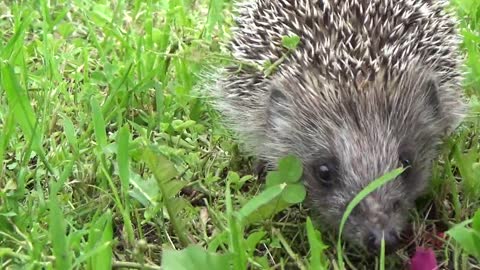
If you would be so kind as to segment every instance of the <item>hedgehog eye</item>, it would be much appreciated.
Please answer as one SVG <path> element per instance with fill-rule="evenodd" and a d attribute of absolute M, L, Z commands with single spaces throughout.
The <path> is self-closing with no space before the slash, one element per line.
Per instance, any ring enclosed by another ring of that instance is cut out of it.
<path fill-rule="evenodd" d="M 410 159 L 402 157 L 401 156 L 399 160 L 401 165 L 404 169 L 405 169 L 403 173 L 404 176 L 408 175 L 411 170 L 412 166 L 412 163 Z"/>
<path fill-rule="evenodd" d="M 395 211 L 399 210 L 400 206 L 401 206 L 401 202 L 398 200 L 394 202 L 393 205 L 393 210 Z"/>
<path fill-rule="evenodd" d="M 328 165 L 326 164 L 320 164 L 316 169 L 316 176 L 318 179 L 319 180 L 324 183 L 327 184 L 331 181 L 331 171 Z"/>
<path fill-rule="evenodd" d="M 409 159 L 402 159 L 401 157 L 400 161 L 403 167 L 406 168 L 411 166 L 411 163 Z"/>

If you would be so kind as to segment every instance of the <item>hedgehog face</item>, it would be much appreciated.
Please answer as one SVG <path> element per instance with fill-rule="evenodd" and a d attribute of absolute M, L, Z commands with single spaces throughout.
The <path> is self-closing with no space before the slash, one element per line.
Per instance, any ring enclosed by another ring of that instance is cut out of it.
<path fill-rule="evenodd" d="M 387 134 L 381 139 L 368 134 L 353 134 L 349 131 L 343 131 L 336 136 L 331 149 L 321 152 L 328 155 L 320 154 L 305 163 L 305 180 L 309 193 L 309 202 L 311 209 L 320 216 L 320 221 L 334 229 L 338 228 L 342 216 L 349 202 L 366 186 L 373 180 L 398 167 L 405 167 L 403 174 L 370 194 L 356 207 L 347 221 L 343 234 L 346 239 L 361 246 L 374 253 L 378 252 L 383 234 L 385 241 L 387 252 L 393 251 L 399 247 L 401 234 L 408 224 L 409 209 L 413 206 L 415 200 L 427 186 L 430 167 L 428 162 L 424 162 L 416 151 L 411 151 L 409 147 L 398 143 L 397 139 L 393 135 L 390 139 Z"/>
<path fill-rule="evenodd" d="M 279 157 L 291 152 L 304 160 L 304 178 L 308 193 L 309 203 L 313 211 L 319 215 L 321 222 L 334 229 L 338 228 L 340 221 L 348 203 L 373 180 L 399 167 L 407 168 L 403 174 L 373 192 L 356 207 L 347 221 L 343 234 L 345 238 L 364 247 L 373 252 L 378 251 L 383 234 L 386 243 L 387 251 L 394 251 L 399 245 L 399 236 L 408 224 L 408 213 L 415 201 L 428 185 L 432 161 L 435 157 L 437 147 L 450 123 L 442 116 L 442 101 L 437 84 L 429 74 L 420 72 L 416 74 L 402 74 L 397 78 L 382 78 L 365 85 L 363 89 L 349 86 L 334 85 L 329 82 L 316 80 L 307 74 L 301 81 L 282 82 L 271 91 L 269 108 L 267 116 L 269 126 L 267 152 Z"/>

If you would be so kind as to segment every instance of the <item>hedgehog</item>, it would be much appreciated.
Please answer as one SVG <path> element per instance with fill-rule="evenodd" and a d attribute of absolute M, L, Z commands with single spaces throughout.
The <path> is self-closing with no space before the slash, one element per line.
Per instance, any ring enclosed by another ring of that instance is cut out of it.
<path fill-rule="evenodd" d="M 213 105 L 220 113 L 225 123 L 236 135 L 244 149 L 273 168 L 282 157 L 293 154 L 303 162 L 303 181 L 307 190 L 307 203 L 324 228 L 337 229 L 347 205 L 364 187 L 377 178 L 399 167 L 405 168 L 401 175 L 371 193 L 356 206 L 345 224 L 343 236 L 347 241 L 372 252 L 378 251 L 383 236 L 388 253 L 399 249 L 402 234 L 409 225 L 409 213 L 416 201 L 428 189 L 433 161 L 438 158 L 439 146 L 461 124 L 467 109 L 461 88 L 463 57 L 460 50 L 460 38 L 455 17 L 447 9 L 447 2 L 439 0 L 255 0 L 235 3 L 234 24 L 228 49 L 234 59 L 231 65 L 222 68 L 214 86 L 208 90 L 213 99 Z M 299 37 L 296 48 L 285 47 L 285 37 Z M 270 73 L 261 68 L 276 63 Z"/>

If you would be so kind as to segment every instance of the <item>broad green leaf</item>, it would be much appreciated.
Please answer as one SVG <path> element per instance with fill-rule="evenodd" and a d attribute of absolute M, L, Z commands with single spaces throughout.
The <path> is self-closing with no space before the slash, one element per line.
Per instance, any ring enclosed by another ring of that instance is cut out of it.
<path fill-rule="evenodd" d="M 182 181 L 173 179 L 165 183 L 164 184 L 165 193 L 168 194 L 170 195 L 168 196 L 174 196 L 180 192 L 187 184 L 187 182 L 186 181 Z"/>
<path fill-rule="evenodd" d="M 290 155 L 280 159 L 278 163 L 278 169 L 275 171 L 269 171 L 266 177 L 266 181 L 267 187 L 278 185 L 284 183 L 296 183 L 300 181 L 303 173 L 303 169 L 302 164 L 300 160 L 294 156 Z"/>
<path fill-rule="evenodd" d="M 290 36 L 283 36 L 282 39 L 282 45 L 288 49 L 290 50 L 294 50 L 298 45 L 300 41 L 300 37 L 296 35 L 292 35 Z"/>
<path fill-rule="evenodd" d="M 197 269 L 220 270 L 230 269 L 231 256 L 230 254 L 220 255 L 213 253 L 211 253 L 198 246 L 190 246 L 182 250 L 171 250 L 169 249 L 165 250 L 162 259 L 162 269 L 167 270 L 186 270 Z"/>
<path fill-rule="evenodd" d="M 281 173 L 277 171 L 270 171 L 267 173 L 266 180 L 266 187 L 271 187 L 279 185 L 285 182 L 282 177 Z"/>
<path fill-rule="evenodd" d="M 307 232 L 307 236 L 310 247 L 310 258 L 309 256 L 310 269 L 320 269 L 318 270 L 328 269 L 329 263 L 328 259 L 323 255 L 324 251 L 329 247 L 323 243 L 320 232 L 314 228 L 313 224 L 310 218 L 311 217 L 307 217 L 306 226 Z"/>
<path fill-rule="evenodd" d="M 279 197 L 274 198 L 271 202 L 263 205 L 253 212 L 247 217 L 243 219 L 243 223 L 246 225 L 248 224 L 252 224 L 256 222 L 264 221 L 271 218 L 276 214 L 286 209 L 291 206 L 293 205 L 289 203 L 288 203 L 283 200 L 282 200 L 281 196 L 277 196 Z"/>
<path fill-rule="evenodd" d="M 175 214 L 177 214 L 184 210 L 188 210 L 187 209 L 192 207 L 189 201 L 184 198 L 180 197 L 174 197 L 169 199 L 172 205 L 172 209 Z M 184 220 L 184 221 L 185 222 L 181 224 L 182 228 L 184 223 L 185 225 L 188 221 Z"/>
<path fill-rule="evenodd" d="M 172 162 L 159 153 L 149 148 L 145 148 L 142 158 L 153 173 L 156 179 L 162 183 L 170 180 L 178 175 L 178 173 Z M 166 196 L 165 194 L 162 195 Z"/>
<path fill-rule="evenodd" d="M 480 259 L 480 233 L 476 233 L 472 230 L 465 227 L 463 225 L 459 224 L 447 231 L 447 234 L 457 241 L 466 252 Z"/>
<path fill-rule="evenodd" d="M 240 175 L 239 177 L 238 173 L 231 171 L 229 171 L 227 177 L 228 181 L 232 184 L 237 184 L 240 180 Z"/>
<path fill-rule="evenodd" d="M 266 232 L 264 231 L 258 231 L 249 235 L 245 241 L 245 247 L 250 256 L 253 256 L 253 254 L 256 249 L 256 247 L 261 240 L 266 234 Z"/>
<path fill-rule="evenodd" d="M 147 164 L 147 165 L 152 172 L 159 183 L 160 187 L 161 195 L 166 199 L 174 196 L 187 184 L 186 182 L 174 179 L 173 178 L 177 176 L 178 172 L 172 162 L 159 153 L 155 152 L 148 147 L 144 152 L 143 159 Z"/>
<path fill-rule="evenodd" d="M 293 155 L 289 155 L 279 160 L 278 167 L 278 171 L 281 175 L 283 179 L 286 183 L 294 183 L 298 182 L 301 178 L 303 173 L 303 169 L 301 161 Z"/>
<path fill-rule="evenodd" d="M 158 183 L 155 179 L 151 179 L 143 180 L 140 175 L 136 174 L 137 173 L 132 173 L 130 180 L 130 182 L 134 188 L 129 191 L 130 196 L 138 200 L 142 205 L 146 207 L 150 205 L 155 206 L 158 202 L 158 197 L 160 193 L 158 187 Z"/>
<path fill-rule="evenodd" d="M 300 203 L 305 199 L 306 195 L 306 190 L 303 184 L 299 183 L 301 184 L 288 184 L 282 193 L 282 199 L 286 201 L 288 203 L 295 204 Z"/>
<path fill-rule="evenodd" d="M 250 200 L 238 211 L 238 217 L 242 220 L 249 216 L 256 211 L 262 206 L 271 203 L 274 199 L 280 195 L 286 186 L 285 184 L 281 184 L 276 186 L 270 187 L 261 192 L 261 193 Z"/>
<path fill-rule="evenodd" d="M 225 230 L 226 231 L 219 232 L 209 240 L 208 247 L 209 248 L 207 248 L 209 252 L 216 252 L 221 245 L 223 244 L 227 244 L 229 240 L 229 231 Z"/>
<path fill-rule="evenodd" d="M 164 205 L 170 218 L 171 225 L 182 245 L 186 246 L 190 243 L 190 239 L 187 236 L 187 232 L 182 221 L 178 215 L 178 211 L 174 209 L 175 205 L 173 204 L 174 200 L 170 200 L 176 195 L 175 189 L 168 185 L 172 178 L 176 177 L 178 173 L 172 162 L 159 153 L 155 152 L 150 148 L 145 148 L 142 158 L 145 162 L 147 166 L 153 173 L 157 181 Z"/>

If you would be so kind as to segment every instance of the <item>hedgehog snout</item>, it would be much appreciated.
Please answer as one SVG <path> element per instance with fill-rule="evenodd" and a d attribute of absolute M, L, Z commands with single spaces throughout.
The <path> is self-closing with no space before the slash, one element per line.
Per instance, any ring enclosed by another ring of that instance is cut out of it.
<path fill-rule="evenodd" d="M 365 229 L 362 240 L 365 247 L 372 253 L 377 253 L 381 250 L 382 236 L 385 242 L 385 250 L 387 254 L 396 251 L 400 245 L 400 232 L 402 229 L 403 220 L 399 219 L 400 213 L 402 210 L 399 212 L 389 210 L 385 208 L 383 203 L 375 199 L 375 195 L 366 197 L 362 205 L 363 210 L 363 214 L 362 214 L 365 226 Z"/>
<path fill-rule="evenodd" d="M 397 250 L 399 246 L 400 240 L 398 233 L 394 231 L 386 231 L 375 229 L 371 229 L 367 235 L 365 239 L 365 245 L 369 250 L 370 252 L 374 253 L 378 253 L 381 247 L 382 237 L 383 237 L 385 244 L 385 253 L 389 254 Z"/>

